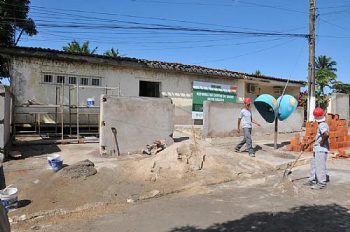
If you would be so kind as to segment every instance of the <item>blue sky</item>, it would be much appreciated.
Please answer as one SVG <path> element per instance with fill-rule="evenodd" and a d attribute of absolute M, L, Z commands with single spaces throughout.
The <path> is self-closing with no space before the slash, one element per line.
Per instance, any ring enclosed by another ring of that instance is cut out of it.
<path fill-rule="evenodd" d="M 268 32 L 290 34 L 308 34 L 308 10 L 309 4 L 307 0 L 284 1 L 280 0 L 192 0 L 103 0 L 99 1 L 91 0 L 62 0 L 58 1 L 50 0 L 32 0 L 30 15 L 38 25 L 38 35 L 31 37 L 24 36 L 18 45 L 59 49 L 74 39 L 81 42 L 89 40 L 92 48 L 98 47 L 98 53 L 102 53 L 106 50 L 112 48 L 118 49 L 121 54 L 126 56 L 131 57 L 199 65 L 250 73 L 260 70 L 265 75 L 305 80 L 307 76 L 308 48 L 307 38 L 298 37 L 264 36 L 223 33 L 215 33 L 211 30 L 218 30 L 246 32 Z M 349 48 L 350 40 L 350 3 L 343 0 L 317 0 L 318 9 L 316 55 L 326 55 L 332 57 L 338 64 L 338 80 L 350 82 Z M 138 27 L 154 27 L 163 26 L 186 28 L 191 31 L 144 30 Z M 193 29 L 209 29 L 211 33 L 201 32 L 194 32 Z M 115 26 L 124 28 L 110 28 Z M 132 30 L 130 27 L 138 26 Z"/>

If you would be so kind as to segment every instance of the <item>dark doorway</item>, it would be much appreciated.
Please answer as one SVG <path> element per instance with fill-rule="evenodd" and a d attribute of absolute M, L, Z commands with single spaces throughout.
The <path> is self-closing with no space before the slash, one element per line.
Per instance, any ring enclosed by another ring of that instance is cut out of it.
<path fill-rule="evenodd" d="M 144 81 L 140 81 L 139 86 L 139 96 L 146 97 L 160 97 L 160 82 L 154 82 Z"/>

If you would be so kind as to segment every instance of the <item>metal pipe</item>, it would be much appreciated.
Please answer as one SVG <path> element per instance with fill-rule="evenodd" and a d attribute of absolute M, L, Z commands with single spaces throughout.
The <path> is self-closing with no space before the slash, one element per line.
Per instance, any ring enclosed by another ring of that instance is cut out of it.
<path fill-rule="evenodd" d="M 280 104 L 281 100 L 282 102 L 283 97 L 285 94 L 285 92 L 289 83 L 289 79 L 288 79 L 284 87 L 281 97 L 280 101 L 278 103 L 277 113 L 275 117 L 275 121 L 274 136 L 274 149 L 278 149 L 278 144 L 276 143 L 278 143 L 277 139 L 278 141 L 278 115 Z"/>
<path fill-rule="evenodd" d="M 64 82 L 62 82 L 61 100 L 61 140 L 65 139 L 64 138 L 64 108 L 63 103 L 64 105 Z"/>
<path fill-rule="evenodd" d="M 57 133 L 57 110 L 58 112 L 57 108 L 55 108 L 55 133 Z M 57 100 L 58 96 L 57 91 L 58 90 L 58 86 L 55 86 L 56 97 L 55 101 L 56 107 L 58 105 L 58 98 Z"/>
<path fill-rule="evenodd" d="M 68 102 L 69 118 L 69 124 L 70 136 L 72 136 L 72 129 L 71 114 L 71 88 L 72 87 L 68 86 L 69 91 Z"/>
<path fill-rule="evenodd" d="M 76 119 L 77 123 L 77 129 L 76 127 L 77 133 L 77 139 L 79 139 L 80 138 L 79 133 L 79 106 L 78 108 L 79 104 L 79 83 L 77 80 L 77 84 L 76 89 L 77 89 L 76 94 L 76 106 L 77 106 L 76 110 L 77 114 L 76 116 L 77 118 L 76 117 L 77 121 Z"/>

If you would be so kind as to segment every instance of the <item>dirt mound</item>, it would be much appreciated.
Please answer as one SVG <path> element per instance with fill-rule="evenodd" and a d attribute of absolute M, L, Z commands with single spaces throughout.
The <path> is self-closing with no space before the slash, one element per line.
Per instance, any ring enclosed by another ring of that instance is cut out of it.
<path fill-rule="evenodd" d="M 196 171 L 202 169 L 205 157 L 205 155 L 197 145 L 192 142 L 182 142 L 171 145 L 164 150 L 148 159 L 143 160 L 134 164 L 135 166 L 133 174 L 136 178 L 140 177 L 146 180 L 150 180 L 155 181 L 159 179 L 176 178 L 181 178 L 187 173 Z"/>
<path fill-rule="evenodd" d="M 72 179 L 77 178 L 81 178 L 81 177 L 85 178 L 96 174 L 98 172 L 97 171 L 94 167 L 94 163 L 87 159 L 86 160 L 80 161 L 72 165 L 68 166 L 64 168 L 59 172 L 62 177 L 70 178 Z"/>

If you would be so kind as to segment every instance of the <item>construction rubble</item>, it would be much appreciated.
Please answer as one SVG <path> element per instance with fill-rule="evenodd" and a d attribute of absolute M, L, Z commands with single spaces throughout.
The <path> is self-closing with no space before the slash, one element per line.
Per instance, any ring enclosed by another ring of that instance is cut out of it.
<path fill-rule="evenodd" d="M 146 145 L 146 149 L 142 150 L 142 153 L 145 154 L 150 155 L 154 155 L 160 152 L 166 148 L 166 143 L 164 142 L 166 141 L 156 140 L 152 143 L 154 144 Z"/>

